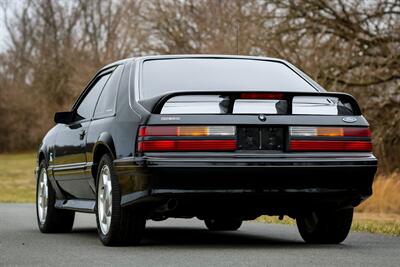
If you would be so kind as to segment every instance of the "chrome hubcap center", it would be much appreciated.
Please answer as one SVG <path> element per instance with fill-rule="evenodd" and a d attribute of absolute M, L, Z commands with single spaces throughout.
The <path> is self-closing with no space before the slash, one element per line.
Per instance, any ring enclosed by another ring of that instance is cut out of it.
<path fill-rule="evenodd" d="M 97 205 L 98 209 L 98 217 L 101 230 L 104 235 L 108 233 L 110 226 L 111 222 L 112 208 L 112 188 L 110 170 L 108 166 L 104 165 L 101 170 L 99 180 L 98 197 L 98 201 Z"/>
<path fill-rule="evenodd" d="M 48 192 L 47 177 L 47 173 L 45 168 L 43 168 L 40 173 L 38 186 L 37 191 L 38 189 L 37 196 L 38 194 L 37 200 L 38 214 L 39 220 L 41 224 L 44 224 L 46 219 L 47 214 L 48 202 Z"/>

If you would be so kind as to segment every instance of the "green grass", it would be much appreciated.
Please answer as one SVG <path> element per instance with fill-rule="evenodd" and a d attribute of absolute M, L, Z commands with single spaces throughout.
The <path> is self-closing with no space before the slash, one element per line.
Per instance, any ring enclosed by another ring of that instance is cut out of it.
<path fill-rule="evenodd" d="M 35 180 L 34 176 L 35 160 L 35 153 L 19 153 L 17 154 L 0 154 L 0 202 L 15 202 L 19 203 L 24 202 L 35 202 Z"/>
<path fill-rule="evenodd" d="M 386 234 L 394 236 L 400 236 L 400 222 L 398 221 L 379 221 L 371 219 L 372 220 L 360 219 L 359 219 L 355 218 L 352 225 L 352 230 L 358 232 L 362 232 L 377 233 Z"/>
<path fill-rule="evenodd" d="M 351 230 L 357 232 L 364 232 L 384 234 L 395 236 L 400 236 L 400 220 L 384 220 L 376 219 L 370 218 L 372 219 L 359 218 L 356 213 L 354 217 L 352 225 Z M 266 223 L 281 224 L 294 225 L 296 224 L 295 220 L 287 216 L 284 217 L 283 220 L 279 220 L 276 216 L 261 216 L 256 219 L 256 221 Z M 361 217 L 369 217 L 365 215 Z"/>
<path fill-rule="evenodd" d="M 0 202 L 12 202 L 16 203 L 31 202 L 35 202 L 35 184 L 34 171 L 36 159 L 35 160 L 35 155 L 32 151 L 31 153 L 4 154 L 0 154 Z M 388 216 L 376 216 L 376 214 L 362 213 L 356 213 L 352 227 L 352 231 L 378 233 L 387 234 L 395 236 L 400 236 L 400 216 L 398 215 L 388 218 Z M 266 216 L 257 217 L 257 221 L 267 223 L 274 223 L 294 225 L 296 221 L 286 216 L 281 222 L 277 217 Z M 390 185 L 389 188 L 393 188 L 397 192 L 393 194 L 398 201 L 398 188 Z M 388 201 L 394 202 L 389 199 L 385 199 L 384 203 Z M 373 204 L 379 200 L 372 200 Z M 388 192 L 382 195 L 388 196 Z"/>

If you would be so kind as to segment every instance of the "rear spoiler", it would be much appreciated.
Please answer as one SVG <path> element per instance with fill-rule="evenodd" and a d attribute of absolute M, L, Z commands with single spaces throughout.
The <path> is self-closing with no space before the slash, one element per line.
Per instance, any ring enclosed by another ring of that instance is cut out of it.
<path fill-rule="evenodd" d="M 228 113 L 232 113 L 233 105 L 236 99 L 241 99 L 241 94 L 246 93 L 246 94 L 250 93 L 260 94 L 264 93 L 271 94 L 283 94 L 283 99 L 281 100 L 286 100 L 288 106 L 287 108 L 288 114 L 292 114 L 292 110 L 293 98 L 297 96 L 306 96 L 331 97 L 336 98 L 345 106 L 350 105 L 353 115 L 357 116 L 362 114 L 359 106 L 357 102 L 353 96 L 349 94 L 345 93 L 335 92 L 295 92 L 263 91 L 204 91 L 181 91 L 179 92 L 173 92 L 162 96 L 144 100 L 140 100 L 139 103 L 147 109 L 153 113 L 158 114 L 160 113 L 165 103 L 170 99 L 177 96 L 196 95 L 218 95 L 224 98 L 224 105 L 227 105 L 228 109 Z"/>

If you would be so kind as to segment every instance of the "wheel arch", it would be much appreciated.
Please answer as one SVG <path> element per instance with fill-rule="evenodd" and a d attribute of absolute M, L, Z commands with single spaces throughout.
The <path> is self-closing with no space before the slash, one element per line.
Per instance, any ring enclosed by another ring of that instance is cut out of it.
<path fill-rule="evenodd" d="M 45 161 L 46 165 L 48 164 L 47 161 L 45 154 L 46 153 L 42 150 L 39 150 L 38 154 L 37 155 L 37 161 L 35 169 L 35 178 L 38 179 L 40 172 L 40 164 L 42 161 L 43 160 Z"/>
<path fill-rule="evenodd" d="M 105 154 L 111 154 L 114 160 L 116 157 L 116 155 L 114 143 L 112 138 L 110 134 L 106 133 L 102 133 L 99 137 L 98 140 L 94 146 L 93 151 L 93 160 L 92 171 L 92 175 L 96 183 L 97 183 L 96 179 L 98 167 L 101 157 Z"/>
<path fill-rule="evenodd" d="M 38 164 L 40 164 L 42 160 L 45 160 L 46 161 L 45 153 L 41 150 L 40 152 L 39 150 L 38 157 Z"/>

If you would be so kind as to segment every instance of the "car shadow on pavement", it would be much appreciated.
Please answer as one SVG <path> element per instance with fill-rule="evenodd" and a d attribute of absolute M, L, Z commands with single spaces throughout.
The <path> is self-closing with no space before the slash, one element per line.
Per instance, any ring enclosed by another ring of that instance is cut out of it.
<path fill-rule="evenodd" d="M 307 244 L 300 240 L 277 237 L 277 233 L 272 236 L 268 236 L 268 233 L 262 236 L 240 230 L 232 232 L 226 231 L 213 232 L 206 229 L 191 227 L 155 227 L 147 227 L 142 241 L 140 247 L 161 247 L 165 246 L 180 247 L 199 247 L 238 248 L 296 248 L 310 248 L 314 247 L 337 248 L 349 248 L 349 246 L 344 244 L 336 245 L 313 245 Z M 97 239 L 97 232 L 96 228 L 79 228 L 73 230 L 73 234 Z"/>
<path fill-rule="evenodd" d="M 145 237 L 143 241 L 143 245 L 151 246 L 166 245 L 204 245 L 211 246 L 209 245 L 222 246 L 261 246 L 275 244 L 285 244 L 287 245 L 302 244 L 301 242 L 290 240 L 272 238 L 267 236 L 257 236 L 244 231 L 210 231 L 206 229 L 196 228 L 160 227 L 153 227 L 146 230 Z"/>

